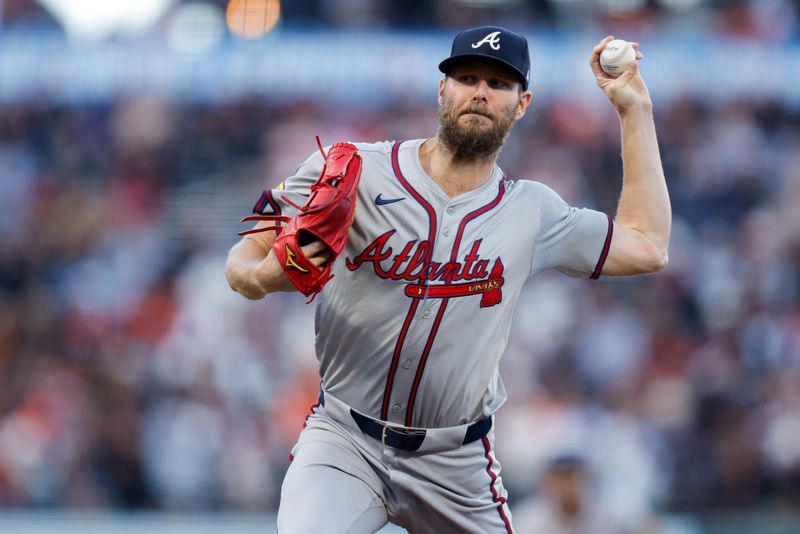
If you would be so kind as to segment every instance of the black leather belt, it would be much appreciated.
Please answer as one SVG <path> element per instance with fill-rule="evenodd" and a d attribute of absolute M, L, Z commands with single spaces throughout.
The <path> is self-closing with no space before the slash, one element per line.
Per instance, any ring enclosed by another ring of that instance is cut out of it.
<path fill-rule="evenodd" d="M 357 425 L 363 433 L 387 445 L 397 449 L 412 452 L 418 450 L 421 446 L 427 433 L 426 429 L 416 429 L 387 425 L 380 421 L 363 415 L 351 409 L 350 413 Z M 471 424 L 467 429 L 462 444 L 468 444 L 484 437 L 492 427 L 492 417 Z M 324 406 L 324 393 L 321 389 L 319 397 L 319 403 Z"/>

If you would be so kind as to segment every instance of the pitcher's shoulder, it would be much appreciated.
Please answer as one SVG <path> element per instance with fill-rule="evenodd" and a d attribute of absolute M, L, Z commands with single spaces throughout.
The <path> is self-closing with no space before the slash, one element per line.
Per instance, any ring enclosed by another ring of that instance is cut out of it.
<path fill-rule="evenodd" d="M 549 187 L 540 182 L 527 179 L 512 179 L 505 176 L 504 184 L 506 195 L 512 197 L 516 197 L 530 199 L 539 199 L 549 191 L 551 191 Z"/>
<path fill-rule="evenodd" d="M 356 147 L 361 155 L 366 154 L 385 155 L 390 153 L 395 142 L 396 141 L 381 141 L 379 142 L 352 142 Z"/>

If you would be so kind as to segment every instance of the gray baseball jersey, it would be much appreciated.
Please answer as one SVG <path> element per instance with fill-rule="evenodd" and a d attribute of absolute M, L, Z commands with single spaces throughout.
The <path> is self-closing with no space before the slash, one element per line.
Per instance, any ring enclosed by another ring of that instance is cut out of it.
<path fill-rule="evenodd" d="M 487 184 L 451 199 L 424 171 L 418 156 L 421 140 L 357 144 L 363 164 L 355 217 L 346 247 L 332 268 L 334 276 L 318 297 L 316 312 L 316 345 L 324 390 L 365 415 L 406 426 L 428 428 L 451 427 L 487 418 L 505 402 L 506 394 L 499 373 L 499 361 L 505 349 L 518 296 L 524 283 L 535 274 L 553 267 L 572 276 L 598 277 L 609 249 L 614 224 L 605 213 L 568 206 L 553 190 L 538 182 L 508 180 L 497 166 Z M 295 211 L 285 199 L 301 205 L 321 170 L 324 158 L 316 152 L 276 189 L 265 191 L 256 205 L 256 213 L 293 215 Z"/>
<path fill-rule="evenodd" d="M 277 525 L 281 534 L 332 533 L 373 533 L 389 520 L 415 533 L 440 532 L 514 532 L 498 463 L 494 451 L 490 417 L 506 399 L 498 367 L 509 334 L 512 314 L 523 283 L 532 275 L 552 267 L 573 275 L 598 277 L 608 252 L 613 226 L 609 217 L 596 211 L 568 207 L 552 190 L 536 182 L 507 180 L 498 167 L 485 185 L 452 199 L 423 171 L 418 154 L 422 140 L 393 143 L 357 144 L 363 163 L 355 216 L 346 248 L 333 265 L 334 276 L 317 298 L 316 345 L 323 381 L 322 394 L 292 452 L 294 459 L 284 479 Z M 255 207 L 256 213 L 293 215 L 292 204 L 302 204 L 324 163 L 321 154 L 314 154 L 277 189 L 264 192 Z M 385 425 L 365 422 L 364 416 L 423 430 L 386 431 Z"/>

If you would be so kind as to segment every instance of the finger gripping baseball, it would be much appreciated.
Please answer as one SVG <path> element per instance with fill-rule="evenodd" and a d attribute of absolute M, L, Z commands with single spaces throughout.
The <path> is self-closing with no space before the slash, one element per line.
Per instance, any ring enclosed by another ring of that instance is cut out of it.
<path fill-rule="evenodd" d="M 332 263 L 344 249 L 355 212 L 357 187 L 361 176 L 362 161 L 354 145 L 347 143 L 335 143 L 325 157 L 325 164 L 319 178 L 311 187 L 311 195 L 295 216 L 291 219 L 273 244 L 273 249 L 286 275 L 296 288 L 306 296 L 315 296 L 332 277 L 331 270 Z M 300 247 L 319 239 L 331 253 L 331 257 L 323 267 L 317 267 L 303 253 Z"/>

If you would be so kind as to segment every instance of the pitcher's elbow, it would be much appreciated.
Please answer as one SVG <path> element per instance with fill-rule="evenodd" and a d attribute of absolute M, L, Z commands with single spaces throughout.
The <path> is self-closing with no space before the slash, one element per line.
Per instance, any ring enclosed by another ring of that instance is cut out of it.
<path fill-rule="evenodd" d="M 243 282 L 241 274 L 237 268 L 237 263 L 229 258 L 226 264 L 225 271 L 225 275 L 228 285 L 232 290 L 249 299 L 256 300 L 253 294 L 247 290 L 247 285 Z"/>
<path fill-rule="evenodd" d="M 229 258 L 226 263 L 225 270 L 225 274 L 226 280 L 232 290 L 237 291 L 236 280 L 232 263 Z"/>
<path fill-rule="evenodd" d="M 669 260 L 667 251 L 663 251 L 652 255 L 648 262 L 648 272 L 653 273 L 663 271 L 667 267 Z"/>

